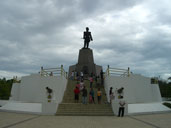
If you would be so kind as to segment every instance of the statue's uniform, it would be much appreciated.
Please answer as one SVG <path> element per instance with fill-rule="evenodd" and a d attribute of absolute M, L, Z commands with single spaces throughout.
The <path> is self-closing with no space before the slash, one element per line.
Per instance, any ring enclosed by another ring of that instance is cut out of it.
<path fill-rule="evenodd" d="M 91 32 L 84 32 L 83 38 L 84 40 L 84 48 L 88 48 L 89 46 L 90 39 L 91 41 L 92 39 Z"/>

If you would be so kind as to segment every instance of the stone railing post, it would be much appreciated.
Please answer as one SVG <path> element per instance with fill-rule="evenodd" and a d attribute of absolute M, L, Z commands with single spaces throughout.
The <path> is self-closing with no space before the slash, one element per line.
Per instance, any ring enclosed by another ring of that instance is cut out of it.
<path fill-rule="evenodd" d="M 63 74 L 63 65 L 61 65 L 61 77 Z"/>
<path fill-rule="evenodd" d="M 108 65 L 107 71 L 108 77 L 110 75 L 110 71 L 109 70 L 110 66 Z"/>
<path fill-rule="evenodd" d="M 128 66 L 128 78 L 130 75 L 130 68 Z"/>
<path fill-rule="evenodd" d="M 42 77 L 43 75 L 43 70 L 44 70 L 42 65 L 40 73 Z"/>

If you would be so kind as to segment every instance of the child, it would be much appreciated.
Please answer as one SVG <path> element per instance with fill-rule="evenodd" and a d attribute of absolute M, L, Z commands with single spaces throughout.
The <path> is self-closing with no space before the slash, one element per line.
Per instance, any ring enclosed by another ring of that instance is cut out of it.
<path fill-rule="evenodd" d="M 94 91 L 92 87 L 89 93 L 91 95 L 92 101 L 95 105 L 94 95 Z"/>
<path fill-rule="evenodd" d="M 89 96 L 89 103 L 92 103 L 92 97 L 90 93 Z"/>
<path fill-rule="evenodd" d="M 101 97 L 102 93 L 100 89 L 101 88 L 98 88 L 97 95 L 98 100 L 98 104 L 101 104 Z"/>

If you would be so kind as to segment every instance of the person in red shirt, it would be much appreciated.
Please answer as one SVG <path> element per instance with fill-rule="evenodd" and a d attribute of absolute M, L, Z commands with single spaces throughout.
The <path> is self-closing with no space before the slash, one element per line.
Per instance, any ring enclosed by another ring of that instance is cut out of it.
<path fill-rule="evenodd" d="M 77 82 L 76 86 L 80 91 L 80 84 L 81 83 Z"/>
<path fill-rule="evenodd" d="M 75 102 L 77 102 L 78 104 L 79 99 L 79 95 L 80 91 L 78 87 L 76 85 L 76 88 L 74 90 L 75 98 Z"/>

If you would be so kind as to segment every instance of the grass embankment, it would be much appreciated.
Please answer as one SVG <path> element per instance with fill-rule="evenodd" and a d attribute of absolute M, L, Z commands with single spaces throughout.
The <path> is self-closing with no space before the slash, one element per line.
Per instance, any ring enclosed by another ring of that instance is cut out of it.
<path fill-rule="evenodd" d="M 171 103 L 165 102 L 162 104 L 164 105 L 171 109 Z"/>

